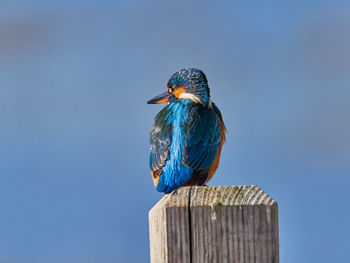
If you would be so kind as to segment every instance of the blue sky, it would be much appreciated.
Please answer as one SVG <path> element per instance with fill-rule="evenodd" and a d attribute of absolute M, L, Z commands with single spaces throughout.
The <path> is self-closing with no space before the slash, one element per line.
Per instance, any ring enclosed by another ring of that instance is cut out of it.
<path fill-rule="evenodd" d="M 147 100 L 165 90 L 168 79 L 175 71 L 187 67 L 198 67 L 207 74 L 213 100 L 221 110 L 228 130 L 227 143 L 223 149 L 221 165 L 210 185 L 257 184 L 279 202 L 281 262 L 349 262 L 348 246 L 349 222 L 347 186 L 350 182 L 350 124 L 349 119 L 350 71 L 350 4 L 345 1 L 220 1 L 98 1 L 85 1 L 4 1 L 0 13 L 0 138 L 0 262 L 20 263 L 61 262 L 149 262 L 147 211 L 163 196 L 154 189 L 148 166 L 149 131 L 153 118 L 162 106 L 145 104 Z"/>

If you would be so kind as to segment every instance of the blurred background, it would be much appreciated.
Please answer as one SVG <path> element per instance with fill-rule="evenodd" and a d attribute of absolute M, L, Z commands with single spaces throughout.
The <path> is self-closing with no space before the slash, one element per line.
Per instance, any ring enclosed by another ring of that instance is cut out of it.
<path fill-rule="evenodd" d="M 160 0 L 146 1 L 47 1 L 43 0 L 13 1 L 2 0 L 0 13 L 0 262 L 11 263 L 78 263 L 149 262 L 148 227 L 148 211 L 163 195 L 154 189 L 148 166 L 149 132 L 153 117 L 164 105 L 147 105 L 145 101 L 164 91 L 169 77 L 181 68 L 198 67 L 207 74 L 213 100 L 220 107 L 228 130 L 227 143 L 224 147 L 220 167 L 210 185 L 257 184 L 279 202 L 281 262 L 350 262 L 349 237 L 350 129 L 350 1 L 295 0 L 291 1 L 180 1 L 166 3 Z"/>

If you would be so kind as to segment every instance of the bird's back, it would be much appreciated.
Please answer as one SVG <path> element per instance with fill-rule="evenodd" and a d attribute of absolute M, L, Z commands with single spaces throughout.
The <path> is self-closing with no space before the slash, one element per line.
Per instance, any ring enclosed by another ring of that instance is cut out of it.
<path fill-rule="evenodd" d="M 158 113 L 154 120 L 151 132 L 151 144 L 150 165 L 153 179 L 158 191 L 168 193 L 180 186 L 185 184 L 189 185 L 200 185 L 204 184 L 217 168 L 218 157 L 224 137 L 224 128 L 220 112 L 213 103 L 210 107 L 187 100 L 182 100 L 169 104 Z"/>

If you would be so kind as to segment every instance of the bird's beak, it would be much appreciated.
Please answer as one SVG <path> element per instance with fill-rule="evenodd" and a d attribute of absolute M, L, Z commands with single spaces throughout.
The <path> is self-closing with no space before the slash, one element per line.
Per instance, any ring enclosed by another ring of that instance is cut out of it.
<path fill-rule="evenodd" d="M 170 94 L 167 92 L 165 92 L 153 98 L 146 103 L 148 104 L 156 104 L 169 102 Z"/>

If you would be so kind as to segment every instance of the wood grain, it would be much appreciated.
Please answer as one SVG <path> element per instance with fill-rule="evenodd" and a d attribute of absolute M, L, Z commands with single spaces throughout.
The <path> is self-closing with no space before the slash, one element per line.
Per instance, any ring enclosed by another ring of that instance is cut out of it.
<path fill-rule="evenodd" d="M 149 211 L 151 263 L 168 263 L 176 262 L 201 263 L 205 262 L 214 263 L 224 262 L 251 263 L 279 263 L 278 224 L 278 204 L 258 186 L 228 186 L 196 187 L 183 187 L 164 197 Z"/>
<path fill-rule="evenodd" d="M 151 262 L 179 262 L 190 263 L 190 238 L 189 215 L 189 199 L 190 187 L 182 187 L 165 196 L 150 210 L 149 215 L 150 246 L 151 248 Z"/>

